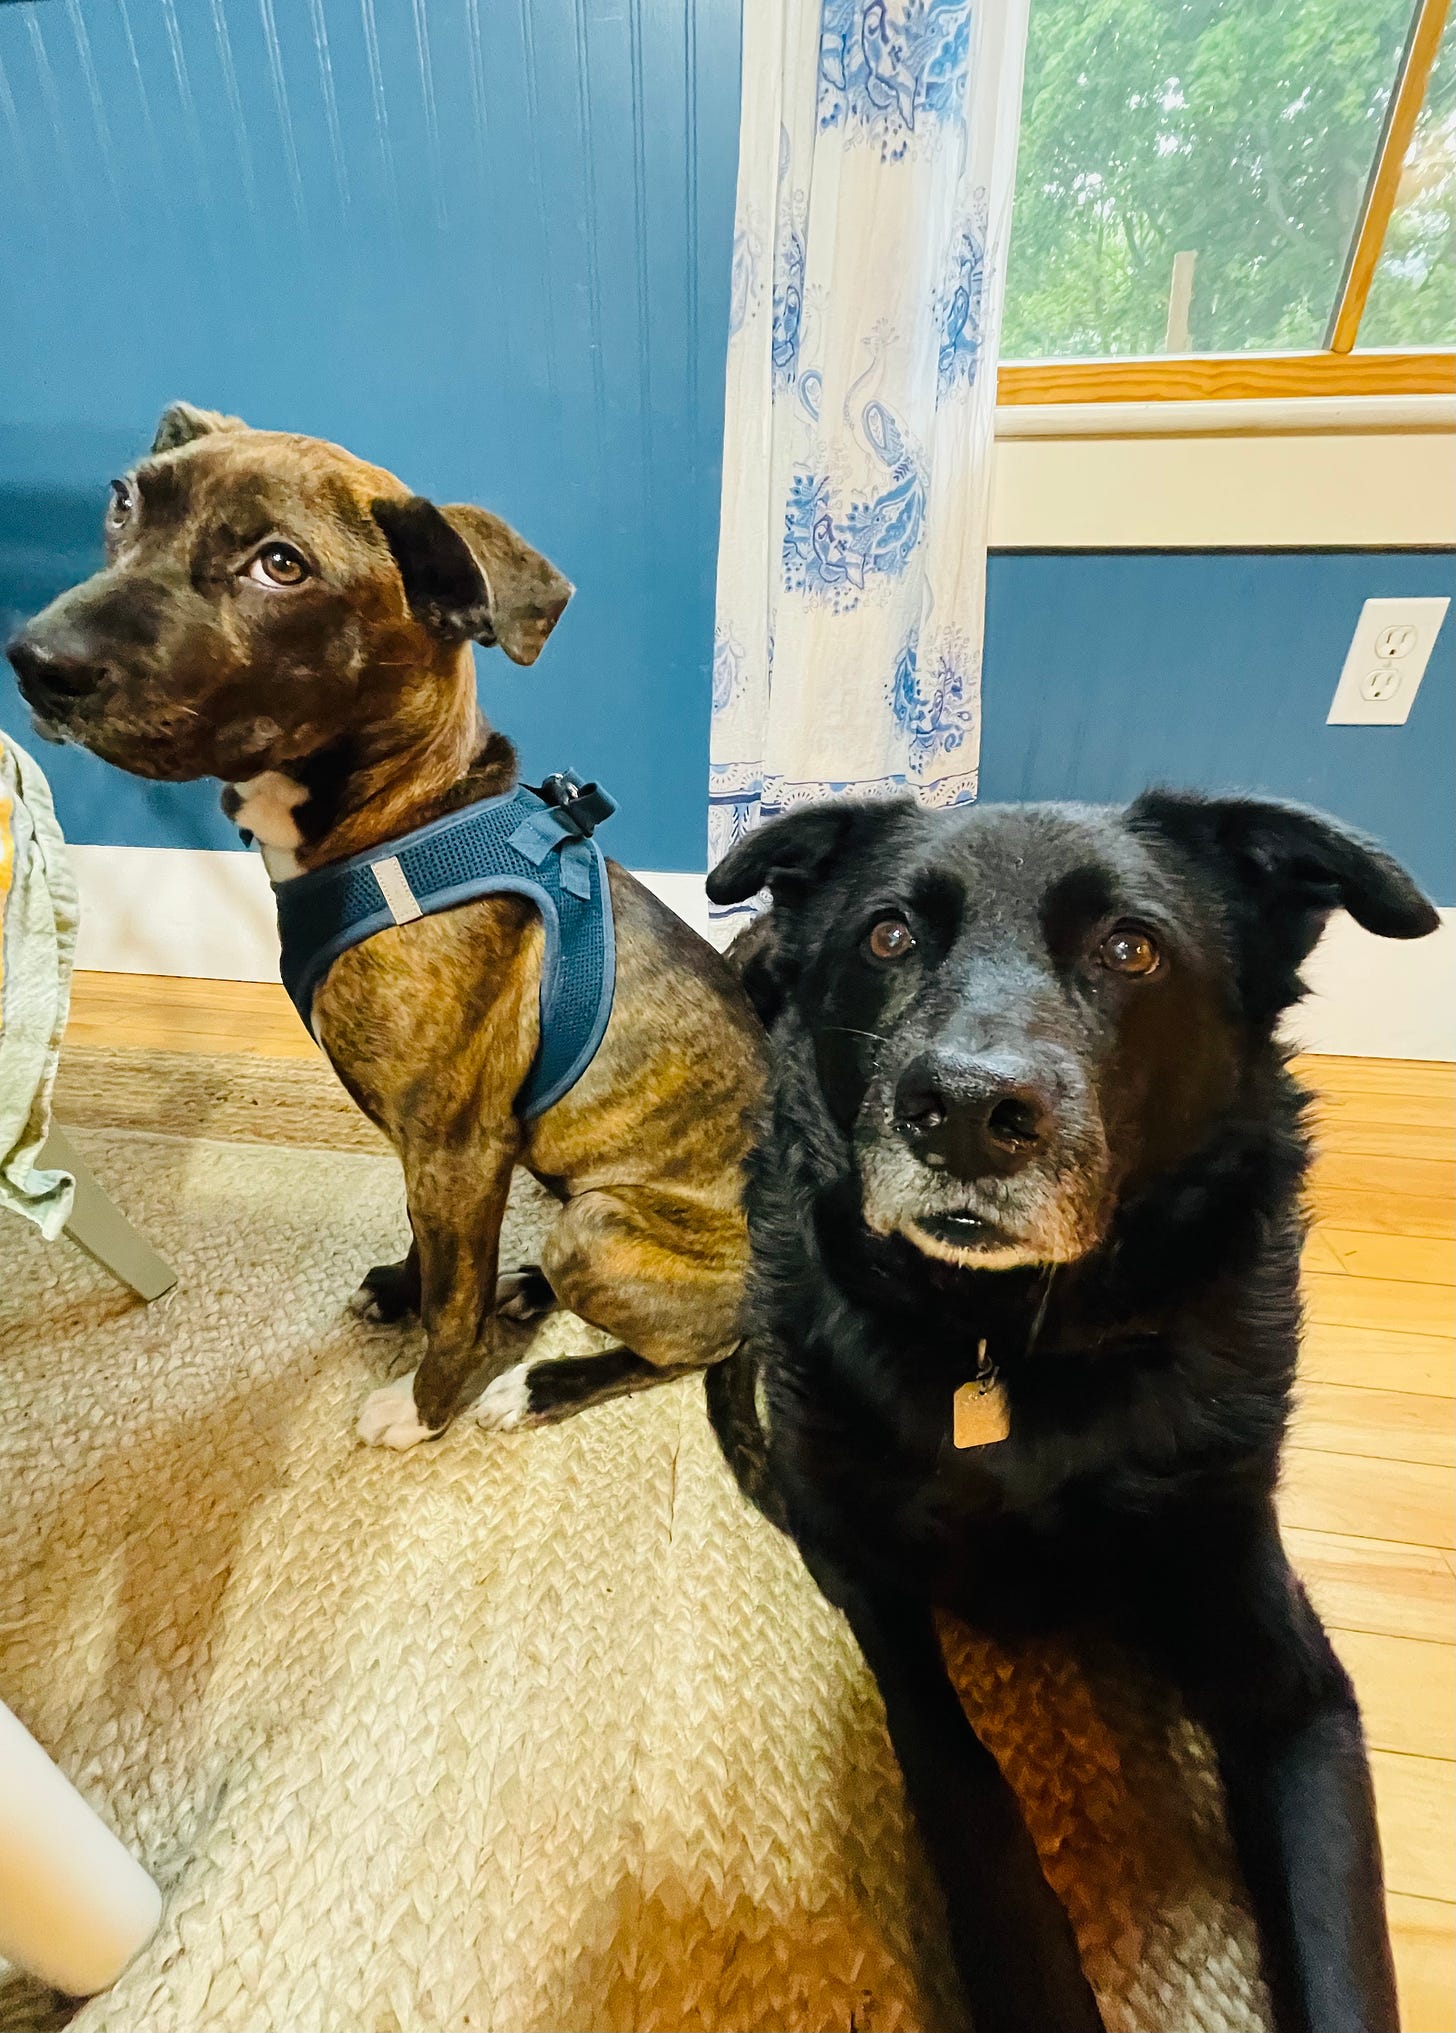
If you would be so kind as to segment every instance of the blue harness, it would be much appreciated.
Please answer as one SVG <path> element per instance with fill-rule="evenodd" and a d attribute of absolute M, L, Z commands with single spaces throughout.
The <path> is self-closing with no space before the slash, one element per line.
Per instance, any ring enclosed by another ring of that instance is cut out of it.
<path fill-rule="evenodd" d="M 314 994 L 339 955 L 387 927 L 452 909 L 486 895 L 509 894 L 526 897 L 540 912 L 547 938 L 540 987 L 540 1040 L 535 1061 L 515 1105 L 527 1119 L 546 1111 L 574 1085 L 594 1057 L 608 1024 L 615 988 L 614 923 L 605 863 L 592 831 L 616 810 L 610 795 L 567 772 L 548 778 L 539 791 L 519 785 L 511 792 L 465 806 L 380 847 L 275 884 L 283 983 L 310 1032 Z"/>

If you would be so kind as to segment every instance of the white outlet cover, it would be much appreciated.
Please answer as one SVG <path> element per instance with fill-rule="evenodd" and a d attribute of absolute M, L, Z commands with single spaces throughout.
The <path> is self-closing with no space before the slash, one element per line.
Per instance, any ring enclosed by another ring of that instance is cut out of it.
<path fill-rule="evenodd" d="M 1405 724 L 1451 600 L 1445 596 L 1371 598 L 1364 603 L 1326 720 L 1330 725 L 1398 725 Z"/>

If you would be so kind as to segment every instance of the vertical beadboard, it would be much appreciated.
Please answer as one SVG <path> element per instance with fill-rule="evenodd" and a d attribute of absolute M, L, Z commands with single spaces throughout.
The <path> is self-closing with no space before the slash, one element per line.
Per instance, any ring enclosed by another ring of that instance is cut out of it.
<path fill-rule="evenodd" d="M 700 869 L 727 306 L 738 114 L 738 0 L 23 0 L 0 10 L 0 626 L 91 567 L 106 479 L 142 449 L 159 408 L 176 396 L 343 441 L 440 499 L 477 499 L 501 511 L 575 579 L 579 592 L 545 657 L 531 672 L 482 657 L 482 698 L 537 770 L 569 763 L 602 776 L 623 802 L 610 844 L 629 863 Z M 121 786 L 84 756 L 47 754 L 66 821 L 82 840 L 97 806 L 136 801 L 146 838 L 172 827 L 179 845 L 225 844 L 204 788 Z"/>

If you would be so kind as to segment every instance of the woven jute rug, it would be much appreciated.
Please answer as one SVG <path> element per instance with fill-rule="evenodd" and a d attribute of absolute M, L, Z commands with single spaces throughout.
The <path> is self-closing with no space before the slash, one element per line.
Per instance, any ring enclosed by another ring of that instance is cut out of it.
<path fill-rule="evenodd" d="M 742 1503 L 718 1457 L 695 1378 L 595 1411 L 553 1431 L 496 1437 L 462 1421 L 438 1444 L 401 1457 L 354 1444 L 358 1401 L 413 1345 L 409 1331 L 366 1328 L 343 1309 L 363 1269 L 403 1247 L 403 1200 L 393 1160 L 368 1147 L 322 1070 L 237 1060 L 103 1065 L 100 1053 L 62 1083 L 62 1116 L 105 1183 L 181 1273 L 173 1295 L 142 1308 L 66 1242 L 48 1247 L 19 1221 L 0 1228 L 0 1690 L 166 1889 L 162 1930 L 111 1992 L 76 2009 L 0 1968 L 0 2025 L 141 2033 L 675 2030 L 926 2029 L 958 2023 L 934 1894 L 910 1835 L 877 1699 L 842 1623 L 819 1599 L 788 1545 Z M 1125 1666 L 1038 1648 L 1013 1655 L 955 1633 L 950 1647 L 968 1706 L 1020 1793 L 1049 1875 L 1070 1908 L 1113 2033 L 1264 2028 L 1250 1928 L 1234 1900 L 1216 1790 L 1198 1741 Z M 513 1207 L 505 1260 L 527 1257 L 545 1209 L 524 1191 Z M 587 1332 L 565 1318 L 547 1328 L 564 1353 Z"/>

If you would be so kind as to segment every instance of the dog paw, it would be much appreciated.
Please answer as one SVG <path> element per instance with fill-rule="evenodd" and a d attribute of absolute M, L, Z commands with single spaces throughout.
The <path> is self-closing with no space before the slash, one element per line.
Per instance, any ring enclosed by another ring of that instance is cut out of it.
<path fill-rule="evenodd" d="M 405 1451 L 420 1442 L 434 1438 L 439 1429 L 430 1429 L 419 1422 L 413 1395 L 413 1372 L 371 1393 L 361 1409 L 356 1428 L 359 1439 L 367 1445 L 388 1447 L 397 1451 Z"/>
<path fill-rule="evenodd" d="M 506 1370 L 492 1381 L 470 1408 L 468 1415 L 487 1430 L 507 1432 L 521 1430 L 542 1422 L 540 1415 L 532 1410 L 530 1383 L 531 1364 L 520 1363 Z"/>
<path fill-rule="evenodd" d="M 520 1323 L 532 1321 L 554 1311 L 559 1303 L 540 1266 L 526 1265 L 500 1277 L 497 1282 L 495 1308 L 501 1317 Z"/>
<path fill-rule="evenodd" d="M 401 1263 L 380 1265 L 371 1269 L 348 1302 L 348 1309 L 358 1317 L 375 1324 L 390 1324 L 419 1311 L 419 1287 L 418 1274 L 410 1260 Z"/>

